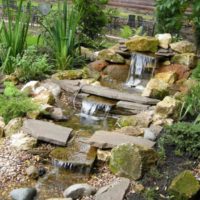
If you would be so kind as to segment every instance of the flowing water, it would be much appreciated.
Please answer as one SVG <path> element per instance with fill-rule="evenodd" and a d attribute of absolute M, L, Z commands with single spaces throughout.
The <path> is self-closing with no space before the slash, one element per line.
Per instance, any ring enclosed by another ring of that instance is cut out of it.
<path fill-rule="evenodd" d="M 96 156 L 96 149 L 90 148 L 90 145 L 84 144 L 84 140 L 88 138 L 97 130 L 112 130 L 117 120 L 108 116 L 109 112 L 112 107 L 113 103 L 112 101 L 105 101 L 105 99 L 91 97 L 93 98 L 85 99 L 82 105 L 81 113 L 78 113 L 71 109 L 70 108 L 66 110 L 66 114 L 69 116 L 69 120 L 64 122 L 60 122 L 57 124 L 68 127 L 73 128 L 74 132 L 74 139 L 68 143 L 68 147 L 57 147 L 50 153 L 50 157 L 52 161 L 52 165 L 47 166 L 49 169 L 47 174 L 42 178 L 38 180 L 35 186 L 39 192 L 39 197 L 37 198 L 42 200 L 52 197 L 62 197 L 62 192 L 69 186 L 76 183 L 81 183 L 86 182 L 89 178 L 89 173 L 93 164 L 94 160 Z"/>
<path fill-rule="evenodd" d="M 145 76 L 147 75 L 146 72 L 152 72 L 153 74 L 155 67 L 156 69 L 156 65 L 157 61 L 156 58 L 152 56 L 139 53 L 133 53 L 131 58 L 131 62 L 130 69 L 127 81 L 125 85 L 128 87 L 135 87 L 141 84 L 142 84 L 142 79 L 148 78 Z"/>

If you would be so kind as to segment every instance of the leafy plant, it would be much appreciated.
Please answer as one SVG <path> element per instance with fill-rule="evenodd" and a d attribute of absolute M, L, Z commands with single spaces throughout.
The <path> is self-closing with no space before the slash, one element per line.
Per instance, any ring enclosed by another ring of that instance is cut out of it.
<path fill-rule="evenodd" d="M 127 25 L 125 25 L 125 27 L 124 25 L 120 31 L 120 35 L 122 38 L 126 38 L 127 39 L 132 36 L 133 36 L 133 31 L 131 27 Z"/>
<path fill-rule="evenodd" d="M 196 67 L 192 72 L 192 78 L 196 80 L 200 81 L 200 63 L 199 61 Z"/>
<path fill-rule="evenodd" d="M 32 79 L 33 80 L 39 80 L 47 76 L 52 70 L 52 66 L 48 63 L 47 56 L 48 55 L 39 55 L 37 52 L 37 50 L 33 45 L 26 50 L 25 51 L 22 57 L 19 55 L 15 58 L 13 58 L 13 62 L 15 65 L 17 69 L 15 72 L 17 77 L 20 81 L 28 81 Z"/>
<path fill-rule="evenodd" d="M 33 111 L 37 109 L 37 107 L 31 100 L 31 99 L 24 94 L 19 91 L 12 83 L 6 83 L 5 85 L 6 87 L 4 93 L 5 94 L 0 95 L 0 116 L 2 116 L 7 124 L 11 119 L 18 117 L 22 117 L 28 112 L 29 112 Z"/>
<path fill-rule="evenodd" d="M 176 152 L 183 153 L 181 154 L 185 153 L 194 158 L 198 158 L 200 155 L 200 124 L 196 124 L 185 122 L 179 122 L 171 126 L 166 127 L 165 129 L 165 133 L 161 141 L 162 141 L 162 145 L 161 146 L 168 144 L 173 145 L 175 146 Z"/>
<path fill-rule="evenodd" d="M 5 0 L 7 5 L 5 9 L 8 18 L 8 22 L 4 21 L 3 19 L 0 28 L 0 43 L 2 43 L 3 48 L 1 49 L 2 53 L 0 56 L 2 63 L 1 70 L 5 73 L 9 74 L 13 72 L 14 72 L 15 68 L 12 61 L 11 57 L 15 57 L 19 54 L 20 55 L 22 55 L 24 50 L 26 46 L 26 40 L 28 32 L 31 13 L 30 12 L 30 1 L 27 3 L 25 12 L 23 12 L 22 13 L 23 4 L 24 0 L 20 0 L 19 5 L 17 8 L 16 14 L 13 12 L 9 5 L 9 0 Z M 29 12 L 26 12 L 28 10 L 29 8 Z"/>
<path fill-rule="evenodd" d="M 68 3 L 67 5 L 67 0 L 64 0 L 62 4 L 59 0 L 58 2 L 57 11 L 53 19 L 49 20 L 41 21 L 41 26 L 43 27 L 44 31 L 43 36 L 44 34 L 44 40 L 47 45 L 51 48 L 53 57 L 55 60 L 57 68 L 61 70 L 68 69 L 70 68 L 73 62 L 73 61 L 77 55 L 77 50 L 79 46 L 79 40 L 77 36 L 77 30 L 80 19 L 80 14 L 73 6 L 69 8 Z"/>
<path fill-rule="evenodd" d="M 103 29 L 106 25 L 108 21 L 107 14 L 108 13 L 104 12 L 104 8 L 108 1 L 109 0 L 74 0 L 74 4 L 78 11 L 83 13 L 82 14 L 80 20 L 80 27 L 81 33 L 82 33 L 93 39 L 97 38 L 102 32 Z"/>
<path fill-rule="evenodd" d="M 188 114 L 191 116 L 189 117 L 197 118 L 198 114 L 199 116 L 200 110 L 200 85 L 199 83 L 197 84 L 190 89 L 184 99 L 184 102 L 182 112 L 182 118 L 183 118 Z"/>

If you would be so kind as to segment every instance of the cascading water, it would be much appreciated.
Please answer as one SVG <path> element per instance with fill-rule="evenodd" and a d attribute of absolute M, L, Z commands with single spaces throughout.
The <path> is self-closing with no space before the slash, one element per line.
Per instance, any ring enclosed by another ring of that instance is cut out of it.
<path fill-rule="evenodd" d="M 144 75 L 145 70 L 148 69 L 149 69 L 153 72 L 156 67 L 157 62 L 156 58 L 151 56 L 139 53 L 133 53 L 131 58 L 131 62 L 129 74 L 127 81 L 125 85 L 128 87 L 135 87 L 141 83 Z"/>
<path fill-rule="evenodd" d="M 94 120 L 98 120 L 103 119 L 107 116 L 111 109 L 113 105 L 113 104 L 108 101 L 105 101 L 105 99 L 96 98 L 92 97 L 94 98 L 88 97 L 90 98 L 87 98 L 82 101 L 81 116 L 87 118 L 89 117 L 90 118 Z M 96 115 L 100 112 L 103 113 L 102 117 Z"/>

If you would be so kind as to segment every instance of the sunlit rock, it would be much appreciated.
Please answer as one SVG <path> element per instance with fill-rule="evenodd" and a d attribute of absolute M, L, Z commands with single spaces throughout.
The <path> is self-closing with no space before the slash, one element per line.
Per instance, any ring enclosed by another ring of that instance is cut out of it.
<path fill-rule="evenodd" d="M 163 33 L 165 34 L 158 34 L 155 36 L 159 41 L 159 45 L 161 48 L 168 49 L 169 47 L 170 42 L 171 44 L 172 39 L 172 35 L 168 33 Z"/>
<path fill-rule="evenodd" d="M 197 61 L 197 57 L 196 54 L 192 53 L 184 53 L 182 54 L 177 54 L 172 58 L 172 62 L 174 63 L 183 65 L 188 69 L 196 67 L 198 59 Z"/>
<path fill-rule="evenodd" d="M 168 95 L 169 93 L 169 84 L 164 81 L 159 79 L 154 78 L 150 80 L 147 85 L 142 94 L 142 96 L 156 98 L 161 99 Z"/>
<path fill-rule="evenodd" d="M 178 41 L 180 42 L 171 43 L 170 45 L 171 49 L 179 53 L 194 53 L 196 52 L 196 48 L 194 44 L 188 41 Z"/>
<path fill-rule="evenodd" d="M 159 42 L 158 39 L 154 38 L 155 37 L 143 36 L 137 36 L 133 37 L 133 38 L 125 42 L 127 48 L 132 52 L 138 52 L 136 51 L 143 52 L 153 52 L 153 53 L 157 51 L 158 49 Z"/>

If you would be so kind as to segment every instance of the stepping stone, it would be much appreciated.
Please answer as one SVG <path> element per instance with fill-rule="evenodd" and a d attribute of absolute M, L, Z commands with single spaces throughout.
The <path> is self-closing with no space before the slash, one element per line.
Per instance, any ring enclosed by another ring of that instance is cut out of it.
<path fill-rule="evenodd" d="M 54 165 L 61 168 L 68 169 L 72 171 L 81 173 L 85 174 L 89 174 L 92 168 L 94 162 L 96 158 L 97 152 L 96 148 L 91 146 L 84 141 L 86 140 L 82 138 L 80 139 L 75 139 L 69 146 L 65 147 L 61 147 L 55 148 L 50 154 L 50 158 L 51 156 Z"/>
<path fill-rule="evenodd" d="M 71 133 L 72 133 L 73 129 L 60 126 L 61 125 L 52 124 L 54 123 L 39 120 L 35 120 L 29 119 L 24 121 L 23 128 L 22 128 L 24 132 L 30 135 L 31 135 L 37 139 L 40 140 L 54 144 L 62 146 L 64 146 L 66 145 Z"/>
<path fill-rule="evenodd" d="M 130 180 L 126 178 L 118 178 L 120 179 L 107 186 L 103 187 L 99 189 L 95 196 L 95 200 L 123 200 L 126 193 L 130 185 Z"/>
<path fill-rule="evenodd" d="M 126 135 L 117 133 L 118 132 L 100 131 L 96 131 L 91 138 L 86 141 L 92 146 L 102 149 L 110 149 L 115 147 L 121 144 L 131 143 L 132 144 L 139 145 L 144 147 L 151 148 L 155 145 L 155 142 L 153 142 L 149 140 L 143 138 L 131 136 Z"/>

